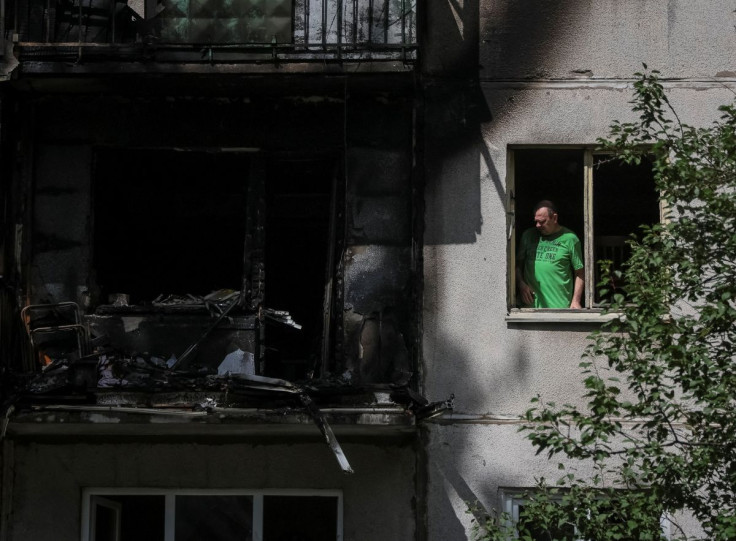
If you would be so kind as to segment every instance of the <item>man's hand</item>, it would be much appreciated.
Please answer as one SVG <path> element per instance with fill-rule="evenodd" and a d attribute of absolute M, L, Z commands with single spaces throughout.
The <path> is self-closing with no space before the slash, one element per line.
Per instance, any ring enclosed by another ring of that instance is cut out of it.
<path fill-rule="evenodd" d="M 582 268 L 574 271 L 574 290 L 572 300 L 569 307 L 571 309 L 582 309 L 582 296 L 584 289 L 584 268 Z"/>
<path fill-rule="evenodd" d="M 533 290 L 523 281 L 519 281 L 519 290 L 523 304 L 529 306 L 534 305 L 534 299 Z"/>

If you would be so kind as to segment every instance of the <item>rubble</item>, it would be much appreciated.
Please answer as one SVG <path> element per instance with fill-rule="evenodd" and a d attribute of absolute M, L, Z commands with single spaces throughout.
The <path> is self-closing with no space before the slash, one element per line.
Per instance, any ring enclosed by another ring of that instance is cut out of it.
<path fill-rule="evenodd" d="M 262 308 L 261 312 L 264 317 L 271 320 L 294 328 L 298 330 L 302 330 L 302 325 L 295 322 L 292 318 L 288 311 L 269 309 L 271 308 Z"/>
<path fill-rule="evenodd" d="M 185 351 L 171 367 L 173 369 L 193 356 L 201 344 L 220 323 L 235 307 L 240 301 L 240 295 L 239 295 L 232 300 L 231 300 L 227 307 L 221 312 L 219 316 L 199 338 L 199 339 L 186 349 Z"/>
<path fill-rule="evenodd" d="M 225 356 L 223 361 L 218 367 L 218 375 L 240 374 L 255 375 L 255 366 L 254 355 L 250 352 L 246 352 L 239 348 Z"/>
<path fill-rule="evenodd" d="M 153 300 L 151 304 L 154 306 L 196 306 L 203 305 L 204 301 L 203 297 L 197 296 L 191 294 L 181 295 L 171 294 L 167 295 L 161 294 Z"/>
<path fill-rule="evenodd" d="M 335 435 L 317 401 L 339 397 L 342 401 L 351 391 L 350 384 L 340 377 L 332 381 L 323 379 L 306 385 L 299 385 L 285 380 L 255 375 L 254 354 L 236 348 L 225 356 L 216 373 L 211 369 L 175 370 L 176 357 L 146 353 L 126 354 L 113 351 L 100 352 L 74 362 L 65 360 L 52 362 L 27 386 L 26 393 L 36 396 L 53 395 L 56 403 L 60 403 L 56 394 L 79 385 L 79 378 L 73 381 L 77 363 L 89 367 L 94 360 L 97 394 L 90 396 L 90 402 L 105 403 L 102 394 L 114 391 L 144 393 L 159 397 L 166 393 L 179 391 L 188 395 L 188 406 L 175 396 L 170 400 L 177 408 L 187 407 L 194 412 L 205 412 L 209 415 L 221 410 L 255 405 L 273 411 L 280 409 L 286 412 L 302 411 L 308 414 L 320 432 L 344 473 L 351 474 L 353 470 Z M 389 403 L 402 404 L 407 412 L 413 412 L 416 421 L 430 419 L 451 408 L 454 396 L 446 401 L 430 403 L 407 386 L 387 386 L 387 390 L 379 395 L 390 397 Z M 154 408 L 164 407 L 160 400 L 154 400 Z M 117 399 L 117 407 L 126 405 Z M 136 410 L 140 409 L 140 403 L 135 403 Z M 352 388 L 352 392 L 358 392 L 359 388 Z"/>

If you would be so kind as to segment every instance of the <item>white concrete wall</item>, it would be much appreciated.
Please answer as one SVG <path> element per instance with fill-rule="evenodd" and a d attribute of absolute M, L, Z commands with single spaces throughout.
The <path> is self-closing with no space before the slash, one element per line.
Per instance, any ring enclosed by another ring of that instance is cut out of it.
<path fill-rule="evenodd" d="M 482 78 L 520 79 L 551 78 L 613 78 L 628 77 L 645 63 L 671 77 L 684 78 L 734 78 L 736 67 L 731 60 L 736 56 L 734 29 L 736 16 L 732 0 L 454 0 L 427 1 L 427 54 L 423 61 L 425 70 L 435 74 L 474 69 Z"/>
<path fill-rule="evenodd" d="M 631 97 L 631 87 L 626 83 L 592 83 L 588 85 L 551 82 L 499 84 L 489 82 L 481 86 L 494 119 L 481 126 L 482 140 L 464 156 L 457 167 L 447 167 L 431 184 L 442 187 L 428 194 L 426 210 L 427 236 L 431 238 L 424 249 L 424 386 L 429 397 L 440 397 L 456 392 L 458 410 L 479 413 L 511 414 L 523 411 L 530 397 L 537 393 L 574 400 L 582 387 L 577 384 L 578 364 L 592 326 L 561 324 L 510 324 L 504 321 L 507 313 L 506 200 L 506 152 L 509 144 L 594 144 L 597 138 L 605 135 L 612 119 L 631 120 L 628 102 Z M 729 90 L 715 84 L 679 84 L 667 93 L 685 121 L 706 123 L 717 117 L 717 106 L 734 97 Z M 474 242 L 441 242 L 454 220 L 462 221 L 464 217 L 456 201 L 465 199 L 468 181 L 463 168 L 471 163 L 478 173 L 479 204 L 482 222 Z"/>
<path fill-rule="evenodd" d="M 498 507 L 500 487 L 530 487 L 538 476 L 558 479 L 557 460 L 535 455 L 531 446 L 506 419 L 521 415 L 538 392 L 548 400 L 581 404 L 583 389 L 578 364 L 594 326 L 581 324 L 511 324 L 506 322 L 507 300 L 507 148 L 516 144 L 592 144 L 607 133 L 612 120 L 634 120 L 630 107 L 633 74 L 644 63 L 662 72 L 669 98 L 684 122 L 705 126 L 718 116 L 717 105 L 733 101 L 736 84 L 736 4 L 732 1 L 621 0 L 548 2 L 490 0 L 443 2 L 428 7 L 430 43 L 422 68 L 429 81 L 427 116 L 425 247 L 424 251 L 423 378 L 425 395 L 435 400 L 456 393 L 456 414 L 484 418 L 482 422 L 454 421 L 428 425 L 428 540 L 435 541 L 470 539 L 470 516 L 464 512 L 468 503 L 477 499 L 487 508 Z M 467 90 L 467 81 L 477 77 L 479 91 Z M 461 100 L 452 87 L 466 90 Z"/>
<path fill-rule="evenodd" d="M 583 75 L 601 78 L 628 77 L 645 63 L 670 77 L 685 78 L 733 78 L 736 74 L 736 65 L 731 61 L 736 55 L 734 3 L 729 0 L 568 0 L 560 2 L 532 0 L 486 0 L 480 2 L 480 42 L 481 76 L 517 78 L 534 77 L 568 78 Z"/>

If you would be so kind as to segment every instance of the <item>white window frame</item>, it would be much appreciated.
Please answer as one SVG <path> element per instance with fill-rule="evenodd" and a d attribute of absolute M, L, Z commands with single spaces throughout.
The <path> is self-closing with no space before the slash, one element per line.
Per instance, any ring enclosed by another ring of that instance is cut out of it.
<path fill-rule="evenodd" d="M 121 532 L 121 515 L 122 507 L 120 503 L 108 499 L 103 496 L 95 494 L 95 495 L 90 496 L 89 501 L 90 510 L 89 529 L 88 527 L 90 541 L 96 541 L 96 532 L 97 510 L 100 506 L 108 509 L 113 513 L 114 517 L 115 541 L 119 541 Z"/>
<path fill-rule="evenodd" d="M 92 541 L 91 529 L 94 510 L 93 502 L 100 502 L 100 497 L 111 496 L 165 496 L 165 532 L 164 541 L 175 541 L 175 496 L 253 496 L 253 541 L 263 541 L 263 520 L 264 496 L 286 496 L 307 497 L 312 496 L 337 498 L 336 541 L 343 541 L 343 494 L 341 489 L 265 489 L 257 490 L 235 489 L 173 489 L 151 488 L 121 487 L 114 488 L 104 487 L 89 487 L 82 490 L 81 541 Z"/>
<path fill-rule="evenodd" d="M 506 524 L 510 528 L 514 528 L 514 535 L 513 539 L 518 539 L 518 532 L 515 527 L 519 520 L 519 508 L 525 503 L 525 499 L 516 495 L 528 492 L 533 492 L 535 489 L 527 488 L 519 488 L 517 489 L 499 489 L 499 495 L 502 511 L 508 515 L 510 522 Z M 667 540 L 671 539 L 671 522 L 665 514 L 660 519 L 660 524 L 664 535 Z M 576 537 L 575 541 L 584 541 L 586 540 Z"/>
<path fill-rule="evenodd" d="M 603 309 L 599 306 L 594 306 L 595 286 L 594 232 L 593 227 L 593 204 L 594 160 L 596 156 L 611 155 L 611 153 L 597 150 L 597 146 L 591 145 L 508 145 L 506 158 L 507 172 L 506 208 L 507 212 L 507 291 L 508 313 L 505 321 L 513 323 L 522 323 L 527 321 L 556 323 L 573 322 L 591 322 L 600 323 L 616 318 L 618 314 L 603 314 Z M 585 273 L 584 309 L 549 309 L 517 308 L 516 265 L 516 236 L 515 225 L 516 221 L 515 196 L 516 191 L 515 174 L 515 150 L 578 150 L 582 152 L 584 160 L 583 199 L 584 230 L 580 238 L 583 245 Z M 659 222 L 664 223 L 666 214 L 666 209 L 660 197 L 659 208 Z"/>

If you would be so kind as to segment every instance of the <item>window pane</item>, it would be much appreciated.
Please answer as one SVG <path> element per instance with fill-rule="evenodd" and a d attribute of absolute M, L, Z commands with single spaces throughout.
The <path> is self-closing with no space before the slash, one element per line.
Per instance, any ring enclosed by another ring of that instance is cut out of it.
<path fill-rule="evenodd" d="M 313 496 L 306 497 L 292 496 L 265 496 L 264 501 L 264 532 L 263 541 L 333 541 L 337 539 L 337 512 L 338 498 Z"/>
<path fill-rule="evenodd" d="M 595 261 L 608 260 L 613 261 L 613 267 L 619 269 L 624 261 L 628 259 L 630 250 L 625 241 L 634 233 L 639 232 L 639 226 L 643 224 L 653 224 L 659 221 L 659 197 L 654 187 L 651 162 L 645 161 L 638 165 L 627 165 L 614 160 L 609 156 L 595 156 L 593 173 L 594 223 L 594 233 Z M 600 266 L 596 265 L 596 285 L 600 280 Z M 611 285 L 614 290 L 622 287 L 624 283 L 615 282 Z M 601 300 L 596 292 L 596 301 Z"/>
<path fill-rule="evenodd" d="M 165 497 L 161 495 L 128 495 L 124 496 L 106 495 L 103 499 L 120 504 L 121 522 L 120 529 L 121 533 L 120 541 L 164 541 L 165 513 Z M 115 538 L 106 536 L 100 529 L 100 514 L 102 507 L 98 505 L 96 510 L 97 516 L 97 541 L 102 541 Z"/>
<path fill-rule="evenodd" d="M 94 541 L 117 541 L 117 527 L 116 510 L 105 506 L 99 505 L 96 509 L 96 513 L 94 529 L 95 531 Z"/>
<path fill-rule="evenodd" d="M 176 496 L 175 513 L 175 541 L 252 541 L 253 512 L 253 498 L 249 496 Z"/>
<path fill-rule="evenodd" d="M 208 43 L 292 43 L 292 24 L 293 0 L 269 0 L 265 2 L 261 0 L 173 0 L 160 5 L 165 7 L 158 18 L 161 40 L 165 42 Z"/>

